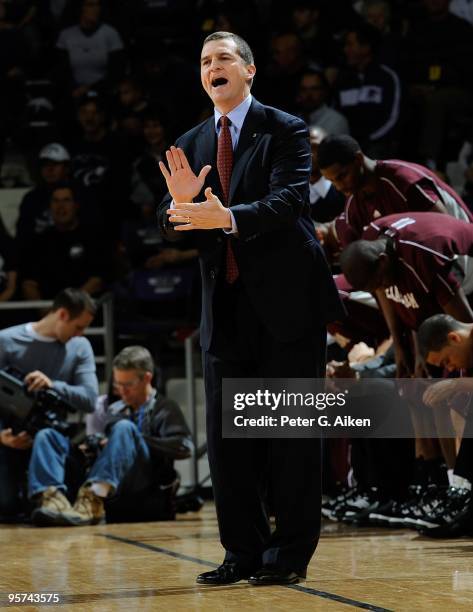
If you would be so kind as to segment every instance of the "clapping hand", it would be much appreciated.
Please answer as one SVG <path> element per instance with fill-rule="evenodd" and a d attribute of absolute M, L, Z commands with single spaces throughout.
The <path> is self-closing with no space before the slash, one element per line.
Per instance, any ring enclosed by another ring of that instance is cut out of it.
<path fill-rule="evenodd" d="M 185 203 L 175 204 L 174 208 L 166 210 L 171 223 L 180 223 L 175 228 L 176 231 L 186 231 L 198 229 L 225 229 L 230 230 L 232 227 L 231 215 L 229 209 L 222 204 L 218 197 L 212 193 L 212 189 L 209 186 L 205 191 L 206 200 L 199 203 Z"/>
<path fill-rule="evenodd" d="M 166 181 L 168 190 L 175 204 L 185 202 L 191 202 L 200 192 L 204 185 L 205 179 L 211 169 L 211 165 L 205 165 L 201 170 L 197 177 L 190 166 L 183 150 L 172 145 L 166 152 L 166 158 L 168 163 L 169 171 L 164 162 L 160 161 L 159 164 L 160 169 Z"/>

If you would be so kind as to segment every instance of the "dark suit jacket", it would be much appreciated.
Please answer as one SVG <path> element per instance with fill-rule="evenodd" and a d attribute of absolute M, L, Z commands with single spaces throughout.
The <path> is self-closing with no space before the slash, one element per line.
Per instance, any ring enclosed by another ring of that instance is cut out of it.
<path fill-rule="evenodd" d="M 227 237 L 222 230 L 194 231 L 199 246 L 203 289 L 201 329 L 201 343 L 204 350 L 209 349 L 213 331 L 213 299 L 218 275 L 224 264 L 225 240 L 231 240 L 241 279 L 254 308 L 270 333 L 279 341 L 292 341 L 301 337 L 315 326 L 344 315 L 326 260 L 314 234 L 308 211 L 308 181 L 311 163 L 308 129 L 301 120 L 274 108 L 265 106 L 253 99 L 244 123 L 235 152 L 229 197 L 229 203 L 238 228 L 238 236 Z M 211 186 L 214 193 L 221 198 L 222 192 L 216 166 L 217 140 L 213 116 L 179 138 L 176 145 L 183 148 L 194 171 L 198 174 L 205 164 L 213 165 L 204 186 Z M 184 235 L 174 231 L 168 221 L 166 212 L 171 198 L 167 195 L 158 209 L 158 220 L 165 237 L 171 241 L 180 238 Z M 205 200 L 203 190 L 195 201 Z"/>

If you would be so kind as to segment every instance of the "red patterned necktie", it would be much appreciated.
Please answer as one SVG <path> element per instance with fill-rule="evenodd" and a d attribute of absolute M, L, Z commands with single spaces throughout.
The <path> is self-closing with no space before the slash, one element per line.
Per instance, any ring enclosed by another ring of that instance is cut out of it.
<path fill-rule="evenodd" d="M 224 205 L 228 207 L 230 185 L 233 163 L 233 149 L 228 117 L 222 115 L 219 121 L 220 125 L 220 132 L 218 138 L 217 161 L 217 167 L 224 198 Z M 230 236 L 227 240 L 226 261 L 226 281 L 231 284 L 238 278 L 239 274 L 238 268 L 233 251 Z"/>

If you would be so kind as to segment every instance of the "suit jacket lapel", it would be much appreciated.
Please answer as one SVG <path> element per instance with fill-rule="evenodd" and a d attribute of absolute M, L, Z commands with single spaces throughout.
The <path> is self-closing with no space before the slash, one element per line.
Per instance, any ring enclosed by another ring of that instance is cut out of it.
<path fill-rule="evenodd" d="M 202 167 L 209 164 L 213 167 L 206 179 L 203 189 L 198 199 L 200 201 L 205 199 L 204 194 L 206 186 L 212 186 L 214 194 L 221 198 L 222 192 L 216 163 L 217 153 L 217 137 L 215 129 L 213 114 L 203 126 L 198 138 L 198 142 L 196 160 L 194 171 L 198 174 Z"/>
<path fill-rule="evenodd" d="M 203 125 L 199 138 L 198 147 L 198 156 L 201 166 L 209 164 L 213 166 L 215 165 L 216 153 L 216 147 L 217 141 L 213 114 Z"/>
<path fill-rule="evenodd" d="M 256 145 L 262 136 L 261 125 L 266 118 L 266 114 L 263 106 L 253 98 L 253 100 L 242 127 L 237 147 L 234 153 L 233 167 L 232 171 L 229 195 L 229 205 L 231 205 L 235 191 L 240 181 L 248 161 Z"/>

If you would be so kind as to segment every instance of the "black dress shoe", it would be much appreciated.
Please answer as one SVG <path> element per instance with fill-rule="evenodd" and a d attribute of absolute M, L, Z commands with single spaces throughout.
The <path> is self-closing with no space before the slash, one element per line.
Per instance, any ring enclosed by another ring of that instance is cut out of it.
<path fill-rule="evenodd" d="M 249 577 L 248 582 L 253 585 L 259 586 L 270 585 L 286 585 L 295 584 L 306 578 L 293 571 L 269 567 L 264 567 L 259 570 L 253 575 Z"/>
<path fill-rule="evenodd" d="M 244 579 L 248 579 L 253 572 L 246 570 L 236 563 L 230 563 L 226 562 L 213 571 L 205 572 L 197 576 L 196 582 L 200 584 L 215 585 L 222 585 L 234 583 Z"/>

